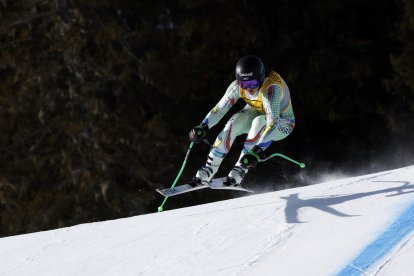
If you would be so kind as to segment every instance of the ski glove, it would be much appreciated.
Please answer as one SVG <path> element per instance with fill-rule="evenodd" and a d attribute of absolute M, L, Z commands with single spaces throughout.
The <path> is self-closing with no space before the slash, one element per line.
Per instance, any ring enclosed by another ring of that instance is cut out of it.
<path fill-rule="evenodd" d="M 255 145 L 249 152 L 242 156 L 241 161 L 241 166 L 246 169 L 250 169 L 256 167 L 257 163 L 261 160 L 259 159 L 265 158 L 264 152 L 262 148 L 259 147 L 261 146 Z"/>
<path fill-rule="evenodd" d="M 200 125 L 195 127 L 190 131 L 189 136 L 189 140 L 197 144 L 201 142 L 206 136 L 209 129 L 208 125 L 206 124 L 202 124 Z"/>

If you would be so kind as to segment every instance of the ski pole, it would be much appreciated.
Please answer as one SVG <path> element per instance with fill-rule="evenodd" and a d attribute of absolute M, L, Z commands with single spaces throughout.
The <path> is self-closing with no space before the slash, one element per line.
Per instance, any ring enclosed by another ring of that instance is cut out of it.
<path fill-rule="evenodd" d="M 285 159 L 293 163 L 298 165 L 299 166 L 301 167 L 299 168 L 305 168 L 305 164 L 303 163 L 301 163 L 290 158 L 282 154 L 278 153 L 274 153 L 269 156 L 265 158 L 260 160 L 259 162 L 263 162 L 268 160 L 273 157 L 277 156 Z"/>
<path fill-rule="evenodd" d="M 183 171 L 190 153 L 191 150 L 194 144 L 194 142 L 191 142 L 188 149 L 184 160 L 180 170 L 171 187 L 172 188 L 174 188 L 178 181 Z M 162 212 L 163 210 L 163 208 L 168 198 L 169 197 L 165 197 L 163 202 L 162 203 L 158 208 L 158 212 Z"/>

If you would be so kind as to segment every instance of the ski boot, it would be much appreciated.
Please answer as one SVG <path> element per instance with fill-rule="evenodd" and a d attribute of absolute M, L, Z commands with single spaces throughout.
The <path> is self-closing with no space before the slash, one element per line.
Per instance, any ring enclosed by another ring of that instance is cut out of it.
<path fill-rule="evenodd" d="M 248 170 L 243 168 L 240 166 L 235 166 L 230 172 L 226 179 L 226 180 L 224 183 L 224 185 L 237 187 L 235 186 L 241 186 L 241 183 Z"/>
<path fill-rule="evenodd" d="M 194 187 L 202 185 L 204 185 L 204 183 L 209 183 L 216 173 L 223 159 L 216 156 L 210 153 L 207 160 L 206 165 L 199 169 L 196 175 L 193 179 L 190 185 Z"/>
<path fill-rule="evenodd" d="M 204 183 L 210 183 L 210 182 L 217 170 L 218 169 L 211 166 L 206 165 L 199 169 L 195 177 L 193 178 L 191 183 L 189 184 L 194 187 L 204 185 Z"/>

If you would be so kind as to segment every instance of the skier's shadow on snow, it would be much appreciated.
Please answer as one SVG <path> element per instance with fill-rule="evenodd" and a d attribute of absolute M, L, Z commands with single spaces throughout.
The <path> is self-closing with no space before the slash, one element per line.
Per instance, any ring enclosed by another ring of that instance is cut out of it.
<path fill-rule="evenodd" d="M 372 181 L 375 182 L 381 182 L 400 183 L 404 184 L 401 186 L 368 192 L 348 195 L 332 196 L 325 198 L 320 198 L 300 199 L 298 193 L 292 194 L 287 197 L 280 197 L 283 199 L 287 200 L 287 202 L 285 210 L 285 214 L 287 223 L 305 223 L 298 219 L 298 210 L 304 207 L 312 207 L 325 212 L 341 217 L 352 217 L 358 215 L 349 215 L 335 209 L 331 206 L 373 195 L 390 193 L 397 192 L 386 196 L 387 197 L 391 197 L 414 192 L 414 184 L 404 181 Z"/>

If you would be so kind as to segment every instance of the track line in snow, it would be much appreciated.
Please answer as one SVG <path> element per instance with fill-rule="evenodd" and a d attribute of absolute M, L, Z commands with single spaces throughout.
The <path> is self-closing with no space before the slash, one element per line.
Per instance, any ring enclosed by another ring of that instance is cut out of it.
<path fill-rule="evenodd" d="M 395 248 L 402 243 L 407 236 L 414 231 L 414 203 L 407 208 L 406 208 L 398 218 L 375 240 L 364 249 L 363 248 L 362 252 L 336 275 L 341 276 L 345 276 L 360 275 L 361 270 L 365 273 L 380 261 Z"/>
<path fill-rule="evenodd" d="M 412 240 L 414 237 L 414 233 L 413 235 L 399 246 L 395 253 L 384 261 L 375 273 L 374 275 L 378 275 L 378 273 L 379 273 L 398 256 L 401 251 L 402 250 L 409 244 L 410 240 Z"/>

